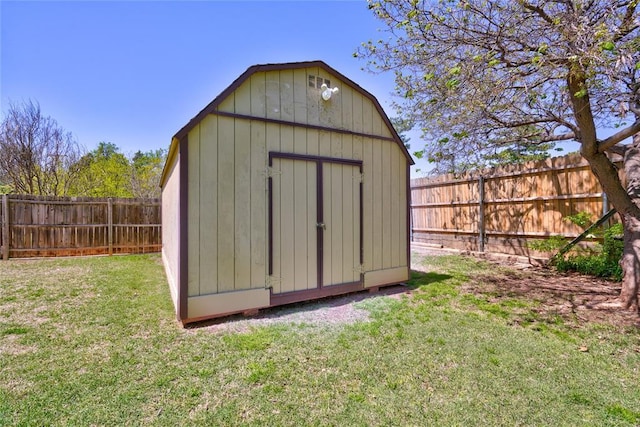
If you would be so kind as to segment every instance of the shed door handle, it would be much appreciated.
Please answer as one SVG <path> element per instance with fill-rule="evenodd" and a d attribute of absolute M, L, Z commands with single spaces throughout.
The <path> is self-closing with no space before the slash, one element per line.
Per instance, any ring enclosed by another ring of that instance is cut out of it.
<path fill-rule="evenodd" d="M 326 230 L 326 225 L 324 223 L 320 222 L 316 224 L 317 229 L 318 228 L 322 228 L 320 229 Z"/>

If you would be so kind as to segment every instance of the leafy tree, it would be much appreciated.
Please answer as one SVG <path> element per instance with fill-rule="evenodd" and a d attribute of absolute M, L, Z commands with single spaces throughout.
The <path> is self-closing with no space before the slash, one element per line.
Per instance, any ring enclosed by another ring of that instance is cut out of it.
<path fill-rule="evenodd" d="M 0 183 L 18 193 L 40 195 L 66 195 L 76 179 L 78 171 L 75 166 L 81 154 L 81 150 L 71 133 L 66 131 L 53 119 L 42 114 L 38 103 L 28 101 L 21 104 L 11 104 L 0 126 Z"/>
<path fill-rule="evenodd" d="M 414 126 L 414 122 L 410 119 L 398 116 L 399 117 L 394 117 L 390 118 L 391 123 L 396 131 L 400 137 L 405 146 L 409 149 L 410 147 L 410 137 L 407 136 L 406 133 L 412 130 Z"/>
<path fill-rule="evenodd" d="M 493 155 L 505 150 L 575 139 L 581 146 L 581 152 L 623 220 L 625 249 L 622 259 L 624 277 L 619 303 L 626 308 L 638 308 L 638 291 L 640 279 L 640 133 L 640 25 L 637 0 L 441 0 L 437 1 L 405 0 L 370 1 L 369 6 L 375 16 L 385 23 L 389 38 L 364 43 L 355 55 L 367 58 L 370 70 L 395 72 L 398 93 L 403 99 L 398 105 L 399 115 L 414 119 L 424 132 L 429 155 L 473 159 L 479 155 Z M 625 188 L 610 157 L 612 151 L 623 155 L 627 181 Z M 618 128 L 617 133 L 604 138 L 601 131 L 606 128 Z M 633 142 L 624 144 L 631 136 Z"/>
<path fill-rule="evenodd" d="M 134 197 L 153 198 L 160 198 L 160 189 L 159 184 L 167 154 L 167 150 L 159 149 L 146 152 L 137 151 L 131 159 L 130 173 L 131 179 L 131 187 Z"/>
<path fill-rule="evenodd" d="M 121 153 L 118 147 L 114 144 L 110 142 L 100 142 L 97 148 L 83 156 L 79 161 L 77 166 L 80 171 L 78 179 L 72 189 L 72 195 L 95 197 L 133 197 L 130 181 L 130 166 L 129 161 L 125 155 Z"/>

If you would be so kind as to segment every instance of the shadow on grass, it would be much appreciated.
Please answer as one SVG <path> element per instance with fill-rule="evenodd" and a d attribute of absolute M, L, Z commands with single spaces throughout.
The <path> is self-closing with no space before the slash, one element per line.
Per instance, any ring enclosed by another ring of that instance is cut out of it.
<path fill-rule="evenodd" d="M 453 278 L 453 276 L 447 274 L 443 274 L 434 272 L 426 272 L 411 270 L 411 276 L 409 281 L 407 285 L 411 290 L 421 288 L 425 286 L 437 284 L 448 280 Z"/>

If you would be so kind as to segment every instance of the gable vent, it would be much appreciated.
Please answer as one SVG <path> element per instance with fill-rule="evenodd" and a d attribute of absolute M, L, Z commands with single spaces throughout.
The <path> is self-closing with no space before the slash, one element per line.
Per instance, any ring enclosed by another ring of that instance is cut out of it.
<path fill-rule="evenodd" d="M 329 79 L 325 79 L 319 76 L 309 75 L 308 78 L 308 83 L 309 87 L 317 88 L 320 89 L 323 83 L 327 85 L 327 87 L 331 87 Z"/>

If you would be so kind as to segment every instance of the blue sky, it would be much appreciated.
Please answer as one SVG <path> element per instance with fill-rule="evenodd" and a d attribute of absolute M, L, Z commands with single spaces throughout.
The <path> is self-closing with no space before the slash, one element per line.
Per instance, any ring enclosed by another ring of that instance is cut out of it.
<path fill-rule="evenodd" d="M 64 1 L 4 1 L 0 2 L 1 34 L 0 93 L 2 112 L 7 111 L 8 103 L 31 99 L 39 102 L 43 113 L 54 118 L 88 150 L 95 148 L 100 141 L 114 142 L 126 154 L 168 147 L 172 136 L 198 112 L 252 64 L 322 60 L 356 82 L 377 97 L 389 116 L 395 115 L 391 105 L 394 84 L 392 75 L 376 75 L 360 70 L 366 63 L 351 56 L 362 41 L 381 38 L 381 25 L 368 9 L 365 0 L 341 1 Z M 417 136 L 412 136 L 412 143 L 417 146 Z"/>

